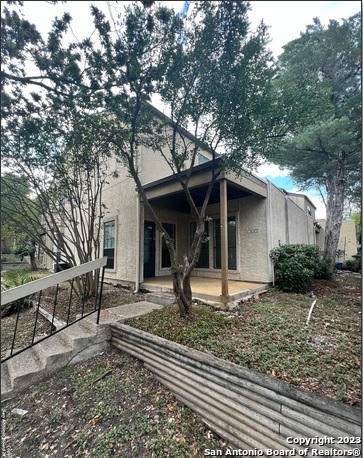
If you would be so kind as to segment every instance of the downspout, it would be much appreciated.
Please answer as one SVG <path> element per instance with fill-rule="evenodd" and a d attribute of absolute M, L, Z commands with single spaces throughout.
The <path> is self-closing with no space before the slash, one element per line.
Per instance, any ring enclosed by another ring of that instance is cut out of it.
<path fill-rule="evenodd" d="M 268 189 L 269 209 L 269 214 L 268 218 L 269 228 L 269 236 L 270 240 L 269 247 L 269 253 L 273 247 L 272 245 L 273 243 L 273 237 L 272 216 L 272 204 L 271 187 L 271 183 L 268 179 Z M 272 260 L 270 257 L 270 264 L 272 271 L 272 282 L 273 288 L 275 285 L 274 265 Z"/>

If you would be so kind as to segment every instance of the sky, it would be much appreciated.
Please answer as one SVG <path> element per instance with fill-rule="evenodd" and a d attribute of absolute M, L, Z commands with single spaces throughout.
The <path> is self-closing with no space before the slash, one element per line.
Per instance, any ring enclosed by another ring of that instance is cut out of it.
<path fill-rule="evenodd" d="M 262 19 L 268 27 L 271 40 L 270 48 L 276 58 L 283 52 L 282 47 L 290 41 L 299 37 L 301 32 L 305 31 L 307 25 L 312 24 L 315 17 L 319 18 L 323 25 L 327 25 L 330 19 L 340 20 L 362 11 L 362 0 L 356 0 L 351 1 L 250 1 L 251 8 L 249 15 L 252 31 Z M 45 33 L 49 31 L 52 18 L 63 11 L 69 11 L 73 19 L 72 32 L 79 39 L 89 35 L 93 28 L 89 13 L 90 4 L 95 4 L 107 14 L 115 8 L 109 5 L 114 2 L 100 1 L 71 1 L 54 6 L 42 1 L 24 1 L 24 14 L 30 22 L 34 22 L 41 32 Z M 293 183 L 286 170 L 282 170 L 275 164 L 265 164 L 253 173 L 259 176 L 267 178 L 277 186 L 291 192 L 299 192 L 299 188 Z M 317 191 L 309 190 L 302 192 L 309 197 L 313 204 L 317 207 L 316 218 L 325 218 L 326 214 L 324 205 Z M 178 12 L 183 9 L 184 1 L 167 1 L 168 6 L 173 6 Z M 130 3 L 121 0 L 118 5 Z"/>

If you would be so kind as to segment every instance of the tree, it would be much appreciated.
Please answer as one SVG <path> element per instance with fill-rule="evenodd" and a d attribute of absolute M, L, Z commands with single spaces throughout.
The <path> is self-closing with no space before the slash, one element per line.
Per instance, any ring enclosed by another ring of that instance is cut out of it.
<path fill-rule="evenodd" d="M 24 199 L 29 195 L 30 190 L 29 186 L 24 179 L 22 179 L 11 173 L 4 173 L 1 177 L 1 198 L 0 202 L 1 214 L 1 240 L 5 243 L 11 240 L 11 244 L 14 245 L 24 237 L 24 234 L 19 227 L 19 222 L 22 216 L 22 209 L 17 205 L 16 201 L 12 201 L 10 189 L 13 189 L 18 197 Z M 11 207 L 11 215 L 7 215 L 5 208 L 7 207 Z"/>
<path fill-rule="evenodd" d="M 36 252 L 36 244 L 35 240 L 22 230 L 22 222 L 24 219 L 24 214 L 30 214 L 33 210 L 33 203 L 29 196 L 30 192 L 30 186 L 26 179 L 22 178 L 11 173 L 5 173 L 1 178 L 1 233 L 2 241 L 10 238 L 13 242 L 12 252 L 22 260 L 25 256 L 29 256 L 32 271 L 38 269 L 35 258 Z M 39 215 L 35 214 L 35 219 L 39 220 Z"/>
<path fill-rule="evenodd" d="M 302 189 L 317 188 L 325 199 L 327 217 L 326 225 L 325 246 L 323 256 L 332 272 L 334 267 L 335 257 L 343 215 L 345 197 L 359 194 L 361 162 L 361 24 L 360 13 L 340 22 L 331 20 L 327 28 L 323 27 L 318 19 L 314 19 L 314 24 L 307 27 L 306 32 L 301 34 L 300 38 L 292 41 L 284 46 L 284 51 L 279 58 L 277 76 L 275 81 L 276 99 L 282 122 L 274 134 L 281 139 L 275 143 L 273 161 L 291 170 L 291 176 Z"/>
<path fill-rule="evenodd" d="M 57 114 L 44 112 L 41 118 L 29 117 L 16 123 L 9 123 L 13 127 L 10 133 L 4 134 L 3 145 L 3 162 L 18 177 L 16 184 L 21 176 L 28 184 L 33 197 L 18 193 L 18 187 L 10 184 L 8 179 L 5 192 L 7 199 L 2 204 L 2 213 L 27 236 L 23 241 L 41 246 L 45 252 L 59 267 L 65 262 L 70 267 L 90 261 L 100 256 L 100 232 L 105 211 L 102 201 L 102 193 L 109 177 L 118 173 L 108 165 L 108 159 L 110 154 L 102 136 L 102 123 L 97 116 L 82 116 L 63 118 L 64 112 L 59 116 L 59 109 Z M 91 273 L 84 278 L 85 296 L 93 294 L 96 286 L 96 275 Z"/>
<path fill-rule="evenodd" d="M 194 9 L 186 16 L 177 15 L 173 10 L 156 3 L 147 2 L 147 8 L 137 1 L 126 8 L 125 13 L 114 18 L 112 25 L 97 7 L 90 8 L 99 37 L 97 43 L 88 39 L 65 46 L 61 38 L 71 22 L 68 14 L 55 21 L 47 42 L 43 41 L 34 28 L 23 20 L 7 13 L 3 34 L 6 45 L 11 51 L 3 57 L 6 65 L 2 72 L 7 114 L 17 129 L 25 98 L 27 104 L 26 113 L 41 121 L 42 129 L 45 109 L 57 118 L 57 125 L 64 125 L 64 119 L 97 115 L 108 127 L 98 135 L 124 165 L 135 182 L 144 206 L 148 209 L 164 238 L 170 254 L 174 291 L 181 315 L 189 315 L 192 296 L 190 277 L 197 262 L 204 237 L 206 211 L 212 188 L 222 169 L 242 173 L 242 166 L 250 168 L 257 164 L 259 152 L 266 150 L 266 140 L 269 129 L 267 111 L 270 84 L 273 74 L 270 54 L 267 50 L 268 37 L 266 28 L 262 23 L 255 34 L 249 34 L 248 12 L 250 4 L 241 1 L 221 2 L 193 2 Z M 181 185 L 198 225 L 189 252 L 177 253 L 172 238 L 164 229 L 161 222 L 147 198 L 137 168 L 138 147 L 142 144 L 151 147 L 155 153 L 162 156 Z M 192 197 L 188 185 L 198 152 L 207 146 L 213 155 L 213 175 L 202 207 L 198 208 Z M 154 94 L 159 95 L 169 108 L 169 117 L 163 121 L 155 119 L 150 102 Z M 40 75 L 32 77 L 25 73 L 25 55 L 32 59 Z M 191 146 L 180 133 L 184 127 L 192 126 L 197 141 Z M 44 134 L 38 129 L 35 144 L 37 151 L 44 148 Z M 25 45 L 14 33 L 14 21 L 25 36 Z M 24 87 L 33 86 L 37 92 L 30 96 L 25 94 Z M 29 128 L 21 138 L 27 138 L 25 151 L 29 154 Z M 83 139 L 81 135 L 72 152 L 81 147 Z M 224 154 L 217 160 L 218 152 L 223 145 Z M 15 51 L 7 44 L 16 42 Z M 52 134 L 46 142 L 50 149 Z M 62 135 L 67 135 L 67 130 L 63 128 Z M 45 130 L 54 134 L 54 129 Z M 37 144 L 41 138 L 43 145 Z"/>
<path fill-rule="evenodd" d="M 29 256 L 32 271 L 38 269 L 35 257 L 38 237 L 36 235 L 41 229 L 40 218 L 40 214 L 34 200 L 30 197 L 31 189 L 29 182 L 24 176 L 16 175 L 12 173 L 5 173 L 1 178 L 1 232 L 2 240 L 10 237 L 13 241 L 12 252 L 22 261 L 25 256 Z M 30 219 L 33 223 L 33 230 L 29 232 L 27 223 Z"/>

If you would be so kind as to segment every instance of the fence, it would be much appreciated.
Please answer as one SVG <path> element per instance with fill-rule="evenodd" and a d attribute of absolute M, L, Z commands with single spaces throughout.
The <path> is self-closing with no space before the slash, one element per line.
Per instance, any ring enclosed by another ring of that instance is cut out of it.
<path fill-rule="evenodd" d="M 31 347 L 35 344 L 46 339 L 68 326 L 97 311 L 97 325 L 99 322 L 104 274 L 104 270 L 108 257 L 104 257 L 54 274 L 5 291 L 1 293 L 1 301 L 2 307 L 8 304 L 26 299 L 34 305 L 34 323 L 29 344 L 24 345 L 19 349 L 14 350 L 17 335 L 19 320 L 21 313 L 21 306 L 17 307 L 16 317 L 13 331 L 11 347 L 1 362 L 5 361 Z M 56 287 L 51 308 L 52 312 L 50 315 L 50 333 L 43 337 L 36 336 L 37 331 L 38 317 L 41 310 L 42 296 L 43 291 L 54 286 Z M 66 318 L 62 326 L 55 329 L 54 325 L 57 320 L 57 312 L 59 285 L 68 281 L 69 287 L 68 303 L 66 306 Z M 84 287 L 88 280 L 87 274 L 94 272 L 94 281 L 95 287 L 93 306 L 86 302 L 88 298 L 85 294 L 81 295 L 78 299 L 74 299 L 74 294 L 76 285 Z M 72 308 L 76 302 L 78 305 L 78 317 L 73 320 L 70 314 Z"/>
<path fill-rule="evenodd" d="M 207 354 L 166 340 L 117 322 L 111 329 L 112 334 L 111 343 L 119 349 L 143 361 L 146 367 L 180 400 L 198 414 L 210 428 L 238 449 L 251 450 L 254 456 L 276 455 L 276 451 L 281 451 L 280 455 L 287 456 L 301 455 L 308 456 L 360 456 L 361 418 L 360 410 L 293 386 L 272 377 L 249 370 Z"/>

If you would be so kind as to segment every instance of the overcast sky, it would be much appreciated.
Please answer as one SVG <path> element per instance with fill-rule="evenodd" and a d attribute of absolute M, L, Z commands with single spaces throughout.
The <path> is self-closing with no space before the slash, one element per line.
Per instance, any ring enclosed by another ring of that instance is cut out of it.
<path fill-rule="evenodd" d="M 319 18 L 323 25 L 327 25 L 330 19 L 340 20 L 362 11 L 362 2 L 358 0 L 352 1 L 251 1 L 251 10 L 249 14 L 252 29 L 254 29 L 261 20 L 268 26 L 271 39 L 270 48 L 276 58 L 283 51 L 282 47 L 290 41 L 299 37 L 301 32 L 305 31 L 307 25 L 312 24 L 315 17 Z M 109 5 L 115 2 L 97 1 L 93 2 L 83 1 L 71 1 L 54 6 L 42 1 L 24 1 L 24 13 L 30 22 L 34 22 L 42 33 L 48 33 L 52 19 L 56 15 L 61 15 L 62 11 L 69 11 L 73 19 L 72 28 L 74 34 L 79 40 L 92 33 L 93 27 L 89 12 L 90 4 L 95 4 L 106 13 L 114 8 Z M 268 164 L 260 168 L 256 173 L 260 176 L 264 176 L 268 178 L 276 185 L 290 191 L 297 192 L 298 190 L 293 184 L 286 171 L 281 171 L 276 165 Z M 305 192 L 317 208 L 317 218 L 325 218 L 325 209 L 318 193 L 311 191 Z M 183 7 L 185 1 L 167 1 L 168 6 L 172 6 L 179 12 Z M 125 1 L 119 1 L 119 5 L 130 3 Z"/>

